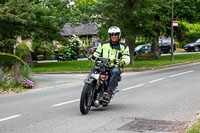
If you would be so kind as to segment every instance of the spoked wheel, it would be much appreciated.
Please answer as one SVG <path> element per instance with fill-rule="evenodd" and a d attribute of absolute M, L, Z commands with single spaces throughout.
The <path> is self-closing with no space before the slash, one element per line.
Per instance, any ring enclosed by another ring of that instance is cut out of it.
<path fill-rule="evenodd" d="M 86 84 L 85 84 L 81 95 L 80 104 L 80 110 L 82 114 L 87 114 L 89 111 L 92 105 L 93 101 L 93 89 L 92 85 Z"/>

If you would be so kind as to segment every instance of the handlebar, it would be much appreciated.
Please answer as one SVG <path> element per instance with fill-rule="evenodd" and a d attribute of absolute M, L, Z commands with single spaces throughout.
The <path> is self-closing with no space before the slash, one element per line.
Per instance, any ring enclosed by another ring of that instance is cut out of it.
<path fill-rule="evenodd" d="M 98 61 L 105 62 L 106 62 L 105 65 L 108 65 L 112 67 L 115 67 L 116 65 L 119 66 L 119 63 L 117 63 L 114 61 L 116 63 L 112 64 L 111 63 L 111 62 L 109 58 L 98 57 L 94 57 L 94 59 L 88 56 L 87 52 L 84 48 L 83 52 L 88 59 L 94 62 Z"/>

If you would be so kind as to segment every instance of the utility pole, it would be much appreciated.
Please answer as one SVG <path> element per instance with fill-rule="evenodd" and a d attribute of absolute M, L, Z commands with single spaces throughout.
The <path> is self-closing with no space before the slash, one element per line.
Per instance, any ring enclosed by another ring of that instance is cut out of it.
<path fill-rule="evenodd" d="M 174 0 L 172 0 L 172 5 L 171 9 L 172 7 L 171 12 L 171 61 L 174 61 L 174 57 L 173 52 L 174 52 L 173 39 L 173 14 L 174 10 L 173 12 L 174 4 Z"/>

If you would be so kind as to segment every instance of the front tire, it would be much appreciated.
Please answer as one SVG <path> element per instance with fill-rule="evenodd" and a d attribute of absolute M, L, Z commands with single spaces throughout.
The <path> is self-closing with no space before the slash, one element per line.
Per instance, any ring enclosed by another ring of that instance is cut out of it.
<path fill-rule="evenodd" d="M 87 114 L 89 111 L 92 105 L 93 99 L 92 101 L 93 96 L 92 85 L 88 84 L 85 84 L 82 91 L 80 102 L 80 112 L 83 114 Z"/>

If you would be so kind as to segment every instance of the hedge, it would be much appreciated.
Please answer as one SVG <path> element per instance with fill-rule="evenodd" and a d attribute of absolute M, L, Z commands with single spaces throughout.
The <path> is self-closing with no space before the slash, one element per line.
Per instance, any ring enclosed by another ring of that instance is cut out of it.
<path fill-rule="evenodd" d="M 4 68 L 8 68 L 6 67 L 10 68 L 14 65 L 16 65 L 20 67 L 23 66 L 28 66 L 28 64 L 26 63 L 20 58 L 12 54 L 4 53 L 0 53 L 0 66 L 3 66 Z"/>

